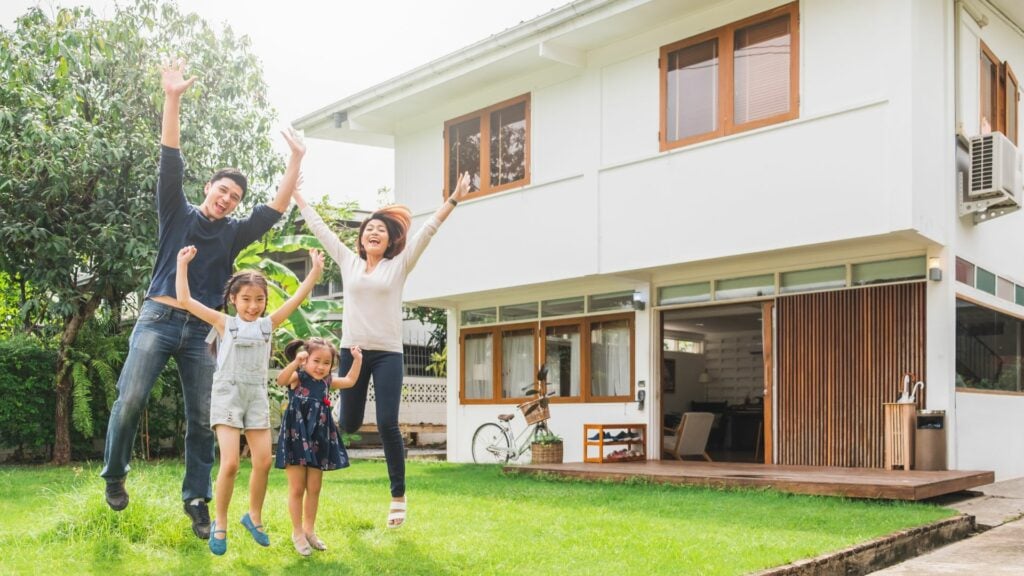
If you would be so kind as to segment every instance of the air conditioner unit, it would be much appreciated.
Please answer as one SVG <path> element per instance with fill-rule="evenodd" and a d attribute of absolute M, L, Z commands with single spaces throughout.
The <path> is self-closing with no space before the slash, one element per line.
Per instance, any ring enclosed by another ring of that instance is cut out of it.
<path fill-rule="evenodd" d="M 1006 136 L 999 131 L 970 138 L 970 168 L 966 183 L 961 182 L 960 204 L 959 211 L 961 217 L 971 213 L 977 223 L 1021 209 L 1022 184 L 1021 159 L 1016 148 Z"/>

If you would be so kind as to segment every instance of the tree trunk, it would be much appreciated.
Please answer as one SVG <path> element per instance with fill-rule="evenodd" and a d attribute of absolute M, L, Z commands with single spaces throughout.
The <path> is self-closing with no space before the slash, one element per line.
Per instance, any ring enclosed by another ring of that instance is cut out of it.
<path fill-rule="evenodd" d="M 70 416 L 72 383 L 71 379 L 69 355 L 71 349 L 83 324 L 93 315 L 101 300 L 99 294 L 93 294 L 89 299 L 80 304 L 65 326 L 61 339 L 58 355 L 55 386 L 55 436 L 52 459 L 52 463 L 56 465 L 63 465 L 69 463 L 71 454 L 70 443 Z"/>

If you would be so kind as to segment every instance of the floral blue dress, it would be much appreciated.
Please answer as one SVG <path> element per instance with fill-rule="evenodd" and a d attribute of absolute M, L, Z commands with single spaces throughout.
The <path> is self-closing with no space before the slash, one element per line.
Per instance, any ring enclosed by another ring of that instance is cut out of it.
<path fill-rule="evenodd" d="M 289 465 L 297 465 L 332 470 L 349 466 L 349 458 L 339 436 L 338 430 L 331 414 L 330 404 L 326 401 L 329 390 L 328 384 L 331 374 L 324 380 L 317 380 L 300 369 L 297 373 L 299 381 L 296 387 L 289 391 L 288 404 L 282 418 L 275 464 L 277 468 L 284 468 Z"/>

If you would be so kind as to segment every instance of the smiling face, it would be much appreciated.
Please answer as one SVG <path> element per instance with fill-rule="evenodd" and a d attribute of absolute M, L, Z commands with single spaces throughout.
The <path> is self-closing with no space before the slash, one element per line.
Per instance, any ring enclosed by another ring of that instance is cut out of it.
<path fill-rule="evenodd" d="M 267 293 L 264 287 L 254 284 L 245 284 L 233 295 L 230 298 L 231 303 L 235 308 L 239 317 L 246 322 L 253 322 L 262 316 L 266 308 L 267 302 Z"/>
<path fill-rule="evenodd" d="M 378 219 L 371 219 L 366 224 L 360 238 L 360 244 L 368 256 L 372 256 L 378 258 L 383 257 L 390 240 L 387 227 L 383 221 Z"/>
<path fill-rule="evenodd" d="M 307 359 L 303 367 L 304 371 L 316 380 L 322 380 L 326 378 L 331 374 L 333 366 L 333 356 L 331 350 L 325 347 L 316 347 L 311 350 Z"/>
<path fill-rule="evenodd" d="M 244 192 L 241 186 L 230 178 L 224 177 L 207 183 L 204 190 L 206 197 L 200 208 L 201 212 L 208 218 L 212 220 L 220 220 L 231 214 L 237 207 L 243 198 Z"/>

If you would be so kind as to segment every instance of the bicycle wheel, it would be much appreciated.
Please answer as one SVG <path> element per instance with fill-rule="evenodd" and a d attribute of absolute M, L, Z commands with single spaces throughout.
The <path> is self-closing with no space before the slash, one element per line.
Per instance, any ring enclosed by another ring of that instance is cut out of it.
<path fill-rule="evenodd" d="M 473 462 L 478 463 L 504 463 L 508 461 L 511 454 L 511 447 L 508 439 L 501 427 L 493 423 L 485 423 L 478 428 L 473 435 L 472 446 Z"/>

